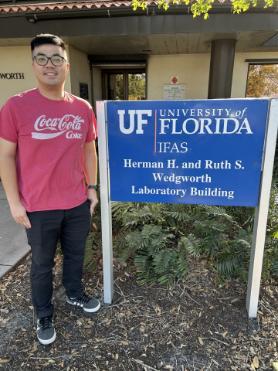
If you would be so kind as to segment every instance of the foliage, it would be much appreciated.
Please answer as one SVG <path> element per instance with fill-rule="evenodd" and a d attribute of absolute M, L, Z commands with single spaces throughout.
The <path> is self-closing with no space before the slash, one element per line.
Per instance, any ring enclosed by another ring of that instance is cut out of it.
<path fill-rule="evenodd" d="M 184 276 L 187 270 L 186 257 L 186 250 L 183 243 L 180 242 L 180 237 L 170 223 L 167 223 L 165 217 L 165 206 L 157 204 L 119 203 L 113 203 L 112 208 L 114 223 L 119 227 L 115 239 L 116 250 L 121 261 L 126 261 L 132 259 L 137 271 L 139 282 L 144 283 L 150 283 L 154 282 L 165 283 L 169 283 Z"/>
<path fill-rule="evenodd" d="M 141 100 L 145 99 L 146 95 L 145 87 L 146 85 L 145 79 L 145 75 L 144 73 L 140 73 L 136 74 L 135 73 L 131 74 L 128 74 L 128 90 L 129 100 Z"/>
<path fill-rule="evenodd" d="M 92 219 L 91 229 L 88 235 L 85 248 L 84 264 L 83 266 L 84 272 L 91 272 L 92 270 L 96 271 L 98 264 L 102 261 L 101 240 L 101 222 L 100 205 L 98 204 L 95 209 Z"/>
<path fill-rule="evenodd" d="M 189 8 L 194 18 L 199 16 L 203 16 L 206 20 L 209 16 L 209 12 L 218 1 L 221 4 L 225 2 L 225 0 L 219 0 L 216 2 L 215 0 L 158 0 L 156 1 L 158 8 L 163 8 L 166 12 L 170 6 L 180 5 L 184 5 Z M 239 13 L 248 11 L 252 7 L 257 7 L 257 0 L 230 0 L 231 9 L 233 13 Z M 146 10 L 148 6 L 148 0 L 132 0 L 132 5 L 135 12 L 139 7 L 139 9 Z M 265 8 L 273 6 L 275 0 L 263 0 L 264 6 Z"/>
<path fill-rule="evenodd" d="M 266 242 L 266 246 L 264 259 L 264 263 L 263 276 L 266 278 L 273 276 L 278 278 L 278 189 L 276 181 L 277 179 L 275 178 L 272 192 L 270 200 L 270 206 L 269 210 L 267 231 Z"/>
<path fill-rule="evenodd" d="M 115 236 L 114 241 L 115 253 L 120 261 L 133 263 L 137 273 L 139 283 L 157 283 L 169 284 L 178 279 L 184 278 L 188 270 L 188 263 L 194 259 L 206 259 L 223 278 L 239 277 L 247 279 L 250 252 L 251 246 L 254 212 L 254 208 L 232 207 L 222 207 L 199 205 L 183 205 L 124 203 L 113 203 L 112 207 L 114 231 Z M 266 242 L 263 276 L 267 278 L 278 276 L 278 207 L 277 203 L 278 189 L 274 184 L 271 197 Z"/>
<path fill-rule="evenodd" d="M 223 275 L 231 275 L 242 270 L 247 261 L 244 257 L 250 248 L 249 236 L 231 216 L 227 214 L 223 208 L 204 206 L 176 205 L 146 204 L 127 203 L 129 204 L 114 203 L 112 207 L 114 220 L 119 229 L 116 234 L 114 243 L 119 259 L 123 261 L 133 261 L 138 275 L 139 282 L 144 283 L 148 282 L 171 283 L 176 280 L 184 277 L 187 272 L 188 257 L 204 256 L 215 261 L 216 267 Z"/>

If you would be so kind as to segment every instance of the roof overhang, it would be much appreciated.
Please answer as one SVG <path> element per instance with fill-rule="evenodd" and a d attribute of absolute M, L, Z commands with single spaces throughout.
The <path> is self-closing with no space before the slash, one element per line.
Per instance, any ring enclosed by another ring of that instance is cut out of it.
<path fill-rule="evenodd" d="M 27 2 L 6 3 L 0 7 L 1 26 L 0 31 L 0 45 L 7 45 L 7 43 L 24 44 L 37 34 L 47 32 L 59 34 L 70 44 L 90 54 L 96 55 L 119 54 L 164 54 L 209 52 L 211 40 L 222 38 L 231 38 L 237 40 L 237 50 L 243 51 L 258 50 L 278 50 L 278 7 L 264 9 L 260 7 L 246 13 L 237 15 L 231 13 L 230 7 L 226 4 L 218 4 L 207 20 L 200 17 L 194 19 L 185 6 L 173 6 L 166 12 L 156 7 L 156 2 L 150 2 L 146 11 L 132 11 L 131 1 L 77 1 L 49 2 L 45 3 L 38 1 L 33 3 Z"/>
<path fill-rule="evenodd" d="M 151 0 L 147 1 L 147 6 L 145 10 L 138 8 L 135 12 L 132 7 L 132 1 L 122 0 L 110 1 L 112 0 L 96 0 L 92 1 L 84 0 L 45 1 L 37 0 L 30 1 L 18 0 L 0 0 L 0 17 L 9 16 L 20 16 L 35 15 L 34 20 L 59 18 L 92 17 L 128 16 L 174 14 L 190 14 L 190 6 L 174 4 L 171 3 L 166 13 L 160 6 L 158 0 Z M 213 4 L 210 14 L 220 14 L 231 13 L 231 0 L 219 0 Z M 278 0 L 274 0 L 274 6 L 266 8 L 263 0 L 259 0 L 257 6 L 249 9 L 248 13 L 277 13 L 278 9 Z"/>

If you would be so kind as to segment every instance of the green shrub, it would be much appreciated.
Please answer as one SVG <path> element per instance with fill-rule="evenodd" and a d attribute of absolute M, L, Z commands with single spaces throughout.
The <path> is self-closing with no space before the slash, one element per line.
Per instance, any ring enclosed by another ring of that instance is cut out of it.
<path fill-rule="evenodd" d="M 120 226 L 116 233 L 115 240 L 116 253 L 121 261 L 132 260 L 136 268 L 139 283 L 151 283 L 155 282 L 164 283 L 170 283 L 179 278 L 183 278 L 187 270 L 186 251 L 183 243 L 179 240 L 181 236 L 177 235 L 177 230 L 171 223 L 167 223 L 165 216 L 165 206 L 157 204 L 117 203 L 112 204 L 113 216 L 116 225 Z"/>
<path fill-rule="evenodd" d="M 187 262 L 189 256 L 198 257 L 206 257 L 214 263 L 217 270 L 224 276 L 232 276 L 245 270 L 248 263 L 247 251 L 250 250 L 250 236 L 231 216 L 227 214 L 224 208 L 204 206 L 148 204 L 129 204 L 114 203 L 112 207 L 115 224 L 121 227 L 115 232 L 115 252 L 121 261 L 132 261 L 136 268 L 139 282 L 144 283 L 148 282 L 171 283 L 176 280 L 184 277 L 187 272 Z"/>
<path fill-rule="evenodd" d="M 266 239 L 266 243 L 264 259 L 263 276 L 265 278 L 275 277 L 278 278 L 278 189 L 276 180 L 273 186 L 270 200 L 270 205 L 268 217 L 268 221 Z"/>
<path fill-rule="evenodd" d="M 251 247 L 254 212 L 254 208 L 232 207 L 222 207 L 198 205 L 153 204 L 135 203 L 113 203 L 112 208 L 114 232 L 114 240 L 115 254 L 120 261 L 133 263 L 137 273 L 139 282 L 144 283 L 151 283 L 156 282 L 168 284 L 178 279 L 184 278 L 188 270 L 188 258 L 206 258 L 222 278 L 239 277 L 246 279 L 248 273 L 249 259 Z M 274 184 L 271 197 L 266 242 L 263 276 L 267 278 L 278 276 L 278 206 L 276 202 L 278 193 L 277 188 Z"/>

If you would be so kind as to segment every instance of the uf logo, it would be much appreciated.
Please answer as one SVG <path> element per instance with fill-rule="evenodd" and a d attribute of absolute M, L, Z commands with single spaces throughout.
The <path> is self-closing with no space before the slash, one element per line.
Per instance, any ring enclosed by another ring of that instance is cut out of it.
<path fill-rule="evenodd" d="M 146 115 L 148 117 L 152 117 L 152 110 L 128 110 L 127 112 L 128 116 L 125 120 L 126 110 L 119 110 L 117 111 L 119 118 L 119 125 L 120 131 L 124 134 L 131 134 L 135 131 L 136 134 L 144 134 L 143 125 L 144 125 L 148 124 L 148 120 L 142 116 Z"/>

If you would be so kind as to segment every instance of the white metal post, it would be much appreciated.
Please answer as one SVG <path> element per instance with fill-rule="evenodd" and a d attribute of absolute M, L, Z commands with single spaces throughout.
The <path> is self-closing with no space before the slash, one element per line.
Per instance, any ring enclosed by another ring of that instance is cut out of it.
<path fill-rule="evenodd" d="M 273 166 L 274 162 L 276 144 L 278 125 L 278 99 L 273 99 L 270 104 L 269 119 L 265 145 L 265 151 L 263 163 L 260 195 L 259 204 L 256 210 L 253 232 L 252 248 L 251 252 L 248 283 L 247 296 L 247 309 L 249 318 L 257 318 L 257 313 L 259 296 L 261 275 L 263 262 L 264 249 L 266 232 L 269 203 L 272 179 Z"/>
<path fill-rule="evenodd" d="M 104 303 L 111 304 L 113 297 L 113 258 L 112 235 L 112 221 L 111 210 L 110 193 L 109 170 L 108 145 L 107 134 L 106 103 L 102 101 L 98 101 L 96 106 L 97 108 L 98 135 L 99 147 L 99 161 L 100 183 L 101 214 L 102 241 L 103 263 L 103 277 Z"/>

